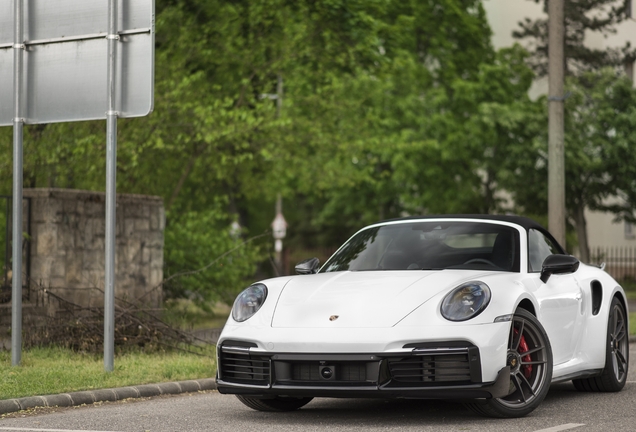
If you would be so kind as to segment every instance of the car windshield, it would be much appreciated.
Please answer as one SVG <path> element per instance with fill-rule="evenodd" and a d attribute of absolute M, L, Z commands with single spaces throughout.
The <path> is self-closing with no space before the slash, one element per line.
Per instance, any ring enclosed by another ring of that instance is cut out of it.
<path fill-rule="evenodd" d="M 320 272 L 352 271 L 401 270 L 427 270 L 460 269 L 487 270 L 519 272 L 519 232 L 513 228 L 500 224 L 460 221 L 422 221 L 416 222 L 400 223 L 374 227 L 361 231 L 353 237 L 325 263 Z"/>

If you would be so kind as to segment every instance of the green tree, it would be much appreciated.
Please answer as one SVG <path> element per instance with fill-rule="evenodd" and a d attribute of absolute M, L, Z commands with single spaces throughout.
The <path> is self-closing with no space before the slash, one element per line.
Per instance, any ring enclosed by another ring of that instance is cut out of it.
<path fill-rule="evenodd" d="M 436 172 L 417 186 L 416 190 L 429 191 L 424 195 L 404 200 L 413 203 L 426 203 L 427 210 L 435 212 L 491 213 L 504 211 L 508 205 L 506 196 L 496 192 L 506 188 L 507 178 L 505 168 L 515 161 L 510 156 L 517 148 L 530 146 L 541 125 L 538 105 L 530 100 L 527 94 L 534 75 L 525 64 L 527 53 L 517 45 L 512 48 L 497 51 L 494 61 L 481 63 L 474 80 L 458 79 L 453 82 L 451 95 L 441 95 L 431 110 L 427 130 L 432 131 L 438 148 L 438 157 L 424 151 L 419 159 L 415 154 L 404 159 L 410 168 L 405 171 L 411 179 L 422 179 L 416 175 L 418 167 L 427 166 Z M 432 190 L 426 186 L 435 181 L 444 183 L 442 191 Z"/>
<path fill-rule="evenodd" d="M 631 1 L 599 0 L 582 1 L 565 0 L 565 42 L 566 74 L 570 76 L 568 84 L 574 97 L 566 102 L 566 120 L 566 203 L 569 219 L 576 231 L 580 254 L 583 261 L 589 261 L 589 250 L 584 210 L 586 205 L 592 209 L 602 209 L 613 211 L 620 218 L 630 213 L 629 199 L 625 204 L 609 207 L 601 205 L 598 201 L 617 193 L 617 182 L 603 182 L 603 176 L 611 176 L 612 172 L 599 172 L 609 168 L 609 164 L 599 162 L 594 155 L 602 146 L 606 151 L 617 142 L 607 138 L 601 146 L 600 141 L 592 142 L 590 127 L 595 117 L 589 111 L 591 106 L 599 107 L 605 103 L 610 104 L 609 95 L 603 95 L 603 91 L 591 77 L 599 78 L 610 89 L 612 79 L 617 80 L 620 74 L 611 74 L 607 71 L 600 72 L 603 68 L 611 67 L 620 72 L 625 65 L 633 63 L 636 58 L 636 50 L 627 42 L 623 47 L 600 50 L 588 47 L 584 43 L 586 33 L 592 31 L 606 35 L 616 33 L 616 25 L 626 20 Z M 520 23 L 521 30 L 513 32 L 514 37 L 529 42 L 533 49 L 529 63 L 540 77 L 547 74 L 548 50 L 548 19 L 526 20 Z M 546 190 L 538 191 L 533 187 L 529 187 L 529 194 L 519 189 L 514 192 L 524 204 L 524 208 L 543 209 L 546 204 L 539 199 L 547 199 Z M 543 173 L 545 166 L 543 146 L 534 145 L 539 154 L 529 158 L 537 161 L 537 171 Z M 531 184 L 546 186 L 544 181 L 534 176 L 537 181 Z M 547 11 L 547 0 L 544 0 L 544 11 Z M 594 71 L 601 75 L 588 75 Z M 609 124 L 613 124 L 613 120 L 608 118 Z M 583 90 L 588 85 L 588 92 Z"/>
<path fill-rule="evenodd" d="M 566 203 L 568 217 L 573 221 L 577 234 L 579 251 L 584 262 L 589 262 L 590 257 L 584 209 L 588 209 L 613 212 L 618 218 L 634 221 L 633 211 L 636 207 L 634 192 L 636 184 L 636 155 L 633 151 L 636 146 L 636 138 L 632 132 L 636 120 L 636 90 L 630 80 L 607 68 L 597 72 L 586 72 L 578 77 L 569 79 L 565 88 L 572 94 L 566 101 L 565 113 Z M 535 140 L 532 148 L 522 149 L 516 157 L 520 162 L 512 173 L 510 186 L 516 203 L 522 212 L 547 214 L 547 137 L 544 132 L 542 139 Z M 547 112 L 547 102 L 542 97 L 543 107 Z"/>
<path fill-rule="evenodd" d="M 480 0 L 165 0 L 157 4 L 155 110 L 149 117 L 119 121 L 117 191 L 160 195 L 169 211 L 166 232 L 166 276 L 198 269 L 237 243 L 228 235 L 228 226 L 236 219 L 244 229 L 244 239 L 264 232 L 271 223 L 276 192 L 284 193 L 285 213 L 291 227 L 287 244 L 334 246 L 363 224 L 411 213 L 486 212 L 503 208 L 504 202 L 494 192 L 507 181 L 499 167 L 506 163 L 506 155 L 531 142 L 535 111 L 526 94 L 531 75 L 523 63 L 523 50 L 516 48 L 496 53 L 490 43 L 491 35 Z M 32 128 L 25 137 L 25 168 L 29 185 L 104 189 L 105 137 L 103 121 Z M 260 256 L 258 249 L 245 249 L 240 258 L 189 277 L 173 279 L 169 295 L 189 295 L 205 299 L 220 298 L 219 287 L 231 294 L 241 287 Z M 10 137 L 0 156 L 0 166 L 10 167 Z M 0 171 L 0 184 L 10 185 L 9 169 Z M 283 96 L 275 102 L 263 95 Z"/>
<path fill-rule="evenodd" d="M 628 62 L 632 63 L 636 58 L 636 49 L 632 48 L 628 41 L 622 48 L 609 48 L 601 50 L 589 47 L 584 44 L 586 33 L 591 32 L 598 32 L 605 36 L 616 33 L 616 25 L 628 18 L 628 12 L 632 0 L 588 0 L 584 1 L 572 0 L 565 0 L 564 14 L 565 30 L 564 52 L 566 60 L 566 74 L 577 74 L 584 71 L 595 70 L 608 66 L 622 67 Z M 512 33 L 516 39 L 528 41 L 533 48 L 529 62 L 538 76 L 546 76 L 548 72 L 548 18 L 533 20 L 527 18 L 519 24 L 521 29 Z M 548 0 L 543 0 L 545 14 L 548 10 Z M 541 0 L 531 0 L 537 3 Z"/>
<path fill-rule="evenodd" d="M 287 79 L 285 116 L 290 120 L 282 130 L 284 144 L 276 149 L 275 160 L 283 162 L 273 171 L 282 175 L 281 182 L 293 194 L 295 189 L 309 202 L 308 213 L 299 213 L 289 221 L 293 225 L 301 224 L 299 235 L 305 239 L 318 231 L 324 234 L 320 241 L 329 244 L 340 242 L 363 224 L 398 216 L 407 211 L 421 211 L 435 204 L 458 211 L 470 208 L 464 204 L 455 205 L 456 197 L 447 190 L 450 161 L 442 168 L 437 163 L 443 153 L 449 154 L 436 139 L 435 130 L 440 128 L 430 118 L 440 106 L 437 99 L 452 98 L 454 82 L 463 79 L 476 79 L 481 62 L 493 61 L 495 55 L 490 43 L 490 32 L 480 2 L 448 0 L 443 2 L 387 1 L 382 14 L 373 15 L 376 23 L 368 28 L 378 33 L 363 40 L 371 44 L 369 49 L 359 51 L 373 54 L 374 62 L 359 62 L 355 68 L 348 68 L 343 72 L 313 74 L 311 69 Z M 413 183 L 427 183 L 423 192 L 431 199 L 414 205 Z M 425 162 L 408 175 L 404 164 L 414 156 Z M 438 199 L 443 195 L 451 199 L 444 201 Z M 409 203 L 404 197 L 412 197 Z"/>
<path fill-rule="evenodd" d="M 167 273 L 164 277 L 164 293 L 167 298 L 187 298 L 199 303 L 222 301 L 231 305 L 236 295 L 250 283 L 256 271 L 257 263 L 262 259 L 261 250 L 263 243 L 258 237 L 246 240 L 241 239 L 239 232 L 233 232 L 227 221 L 227 212 L 222 207 L 198 212 L 190 211 L 169 218 L 169 223 L 174 225 L 166 228 L 165 241 L 165 258 Z"/>

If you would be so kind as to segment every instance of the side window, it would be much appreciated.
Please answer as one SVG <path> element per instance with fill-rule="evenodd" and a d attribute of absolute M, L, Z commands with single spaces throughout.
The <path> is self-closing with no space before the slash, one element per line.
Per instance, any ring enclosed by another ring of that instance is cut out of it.
<path fill-rule="evenodd" d="M 539 231 L 534 229 L 530 229 L 528 235 L 529 262 L 530 272 L 541 272 L 542 264 L 546 257 L 552 254 L 561 254 L 560 248 L 553 243 L 550 238 L 547 237 Z"/>

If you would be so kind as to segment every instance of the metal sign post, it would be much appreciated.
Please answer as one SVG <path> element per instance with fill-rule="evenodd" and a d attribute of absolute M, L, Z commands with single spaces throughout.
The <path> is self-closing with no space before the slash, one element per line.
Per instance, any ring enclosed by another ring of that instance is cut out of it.
<path fill-rule="evenodd" d="M 108 32 L 107 38 L 108 44 L 108 63 L 107 86 L 108 103 L 107 120 L 106 183 L 106 216 L 105 239 L 105 269 L 104 314 L 104 369 L 111 373 L 114 369 L 114 318 L 115 244 L 116 208 L 116 167 L 117 133 L 116 90 L 116 60 L 118 35 L 116 26 L 117 22 L 116 0 L 109 0 L 108 5 L 109 9 Z"/>
<path fill-rule="evenodd" d="M 0 126 L 14 126 L 12 325 L 12 365 L 19 364 L 21 354 L 22 308 L 22 205 L 23 125 L 88 120 L 107 119 L 105 276 L 104 319 L 104 363 L 106 371 L 113 371 L 114 340 L 115 240 L 117 118 L 128 118 L 148 115 L 153 110 L 154 88 L 154 0 L 49 0 L 45 1 L 1 0 L 0 5 L 0 102 L 13 99 L 14 105 L 0 103 Z"/>
<path fill-rule="evenodd" d="M 14 7 L 14 31 L 13 56 L 14 60 L 13 75 L 13 107 L 14 111 L 13 124 L 13 203 L 13 232 L 12 251 L 13 257 L 12 270 L 12 366 L 19 366 L 21 359 L 22 331 L 22 206 L 23 184 L 23 125 L 21 104 L 22 60 L 23 49 L 22 0 L 15 0 Z"/>

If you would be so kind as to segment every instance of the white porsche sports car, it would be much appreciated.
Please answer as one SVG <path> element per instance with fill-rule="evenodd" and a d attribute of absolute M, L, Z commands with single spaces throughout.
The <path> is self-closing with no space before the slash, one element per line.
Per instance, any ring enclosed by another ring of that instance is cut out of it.
<path fill-rule="evenodd" d="M 442 399 L 460 399 L 480 414 L 498 417 L 520 417 L 532 412 L 544 399 L 551 383 L 571 380 L 579 391 L 617 392 L 625 386 L 628 369 L 628 312 L 624 289 L 601 268 L 583 264 L 565 252 L 546 230 L 530 219 L 513 216 L 453 216 L 407 218 L 379 223 L 362 229 L 350 239 L 321 267 L 315 258 L 300 263 L 295 269 L 300 275 L 275 278 L 253 284 L 238 296 L 218 342 L 218 391 L 236 395 L 246 406 L 263 411 L 286 411 L 301 408 L 314 397 L 362 397 Z"/>

